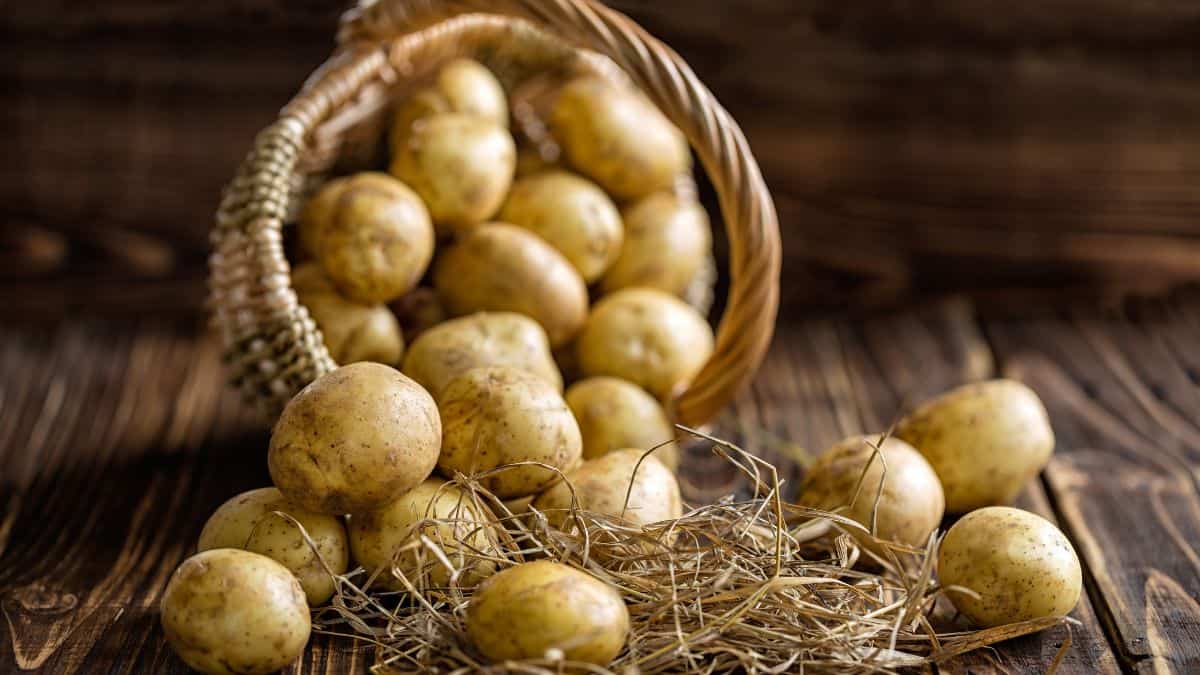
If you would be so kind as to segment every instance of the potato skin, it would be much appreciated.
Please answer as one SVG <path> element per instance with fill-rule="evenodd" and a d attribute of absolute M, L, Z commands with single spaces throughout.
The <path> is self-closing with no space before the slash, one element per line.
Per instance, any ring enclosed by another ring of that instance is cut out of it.
<path fill-rule="evenodd" d="M 952 589 L 946 593 L 958 610 L 979 626 L 990 627 L 1042 617 L 1066 615 L 1076 606 L 1083 588 L 1080 563 L 1071 542 L 1052 523 L 1033 513 L 1010 507 L 986 507 L 968 513 L 952 526 L 942 541 L 938 556 L 938 573 L 942 587 L 959 586 L 968 588 L 979 594 L 979 599 Z"/>
<path fill-rule="evenodd" d="M 407 143 L 409 134 L 414 124 L 419 120 L 435 115 L 449 112 L 453 112 L 450 102 L 443 93 L 434 86 L 424 88 L 415 92 L 403 101 L 396 109 L 392 119 L 392 125 L 390 135 L 390 148 L 394 156 Z"/>
<path fill-rule="evenodd" d="M 703 366 L 712 353 L 714 342 L 713 331 L 695 310 L 674 296 L 652 289 L 632 288 L 622 290 L 601 299 L 595 306 L 578 337 L 577 347 L 581 372 L 587 376 L 606 375 L 619 377 L 641 386 L 662 400 L 668 400 L 682 386 L 686 385 Z"/>
<path fill-rule="evenodd" d="M 303 508 L 320 513 L 339 514 L 367 511 L 383 506 L 424 481 L 431 473 L 439 454 L 442 429 L 436 406 L 431 396 L 412 379 L 387 366 L 366 361 L 341 367 L 316 379 L 289 401 L 272 432 L 268 456 L 270 475 L 284 495 Z"/>
<path fill-rule="evenodd" d="M 546 514 L 551 524 L 561 529 L 568 524 L 572 495 L 568 482 L 574 487 L 576 496 L 582 509 L 619 518 L 632 525 L 642 525 L 679 518 L 682 513 L 682 501 L 677 480 L 669 468 L 652 455 L 642 460 L 645 449 L 620 449 L 588 461 L 566 474 L 566 480 L 556 483 L 534 500 L 533 506 Z"/>
<path fill-rule="evenodd" d="M 687 143 L 682 134 L 646 99 L 634 90 L 618 87 L 597 78 L 584 77 L 571 81 L 559 92 L 550 115 L 550 128 L 572 166 L 598 183 L 610 194 L 621 200 L 633 200 L 655 191 L 670 189 L 677 175 L 689 171 L 690 157 Z"/>
<path fill-rule="evenodd" d="M 330 181 L 307 203 L 301 216 L 300 235 L 302 244 L 319 262 L 322 269 L 341 293 L 350 299 L 363 304 L 376 304 L 394 299 L 414 288 L 427 269 L 433 254 L 434 233 L 426 206 L 409 187 L 384 173 L 365 172 Z"/>
<path fill-rule="evenodd" d="M 506 95 L 503 88 L 491 71 L 477 61 L 465 58 L 451 60 L 443 66 L 436 78 L 436 88 L 447 100 L 450 110 L 479 117 L 507 129 L 509 122 L 508 105 Z"/>
<path fill-rule="evenodd" d="M 552 385 L 558 391 L 562 391 L 562 378 L 552 357 L 547 336 L 539 324 L 526 316 L 510 312 L 480 312 L 441 323 L 420 336 L 413 344 L 404 362 L 403 372 L 420 384 L 437 399 L 450 381 L 465 372 L 476 367 L 503 365 L 515 367 L 536 375 Z"/>
<path fill-rule="evenodd" d="M 800 504 L 829 511 L 845 507 L 844 515 L 870 528 L 874 509 L 877 538 L 920 548 L 927 544 L 930 534 L 939 526 L 944 515 L 945 502 L 942 487 L 933 469 L 922 455 L 910 445 L 894 437 L 887 438 L 880 446 L 881 461 L 871 444 L 878 444 L 882 435 L 852 436 L 833 445 L 809 467 L 801 488 Z M 883 550 L 865 537 L 857 537 L 862 544 L 882 556 Z M 879 499 L 877 509 L 874 501 L 878 493 Z"/>
<path fill-rule="evenodd" d="M 500 220 L 532 231 L 559 251 L 576 269 L 587 283 L 595 281 L 609 268 L 622 250 L 623 230 L 621 216 L 611 199 L 594 183 L 569 172 L 556 170 L 543 172 L 515 181 L 499 216 Z"/>
<path fill-rule="evenodd" d="M 321 330 L 325 345 L 335 361 L 342 364 L 363 361 L 371 361 L 392 365 L 399 364 L 404 348 L 404 341 L 399 322 L 386 306 L 381 304 L 367 305 L 357 303 L 340 296 L 316 264 L 307 263 L 296 268 L 292 275 L 293 289 Z"/>
<path fill-rule="evenodd" d="M 396 150 L 389 171 L 411 186 L 427 206 L 439 234 L 452 234 L 487 220 L 499 210 L 512 182 L 516 158 L 515 145 L 507 130 L 488 120 L 461 113 L 444 113 L 420 119 L 413 124 L 406 139 Z"/>
<path fill-rule="evenodd" d="M 711 230 L 707 215 L 700 203 L 678 197 L 668 192 L 657 192 L 637 201 L 622 212 L 622 220 L 625 226 L 625 238 L 618 257 L 605 274 L 601 284 L 602 292 L 609 293 L 624 288 L 639 286 L 653 288 L 682 297 L 701 270 L 711 252 Z"/>
<path fill-rule="evenodd" d="M 563 399 L 552 385 L 533 375 L 509 366 L 490 366 L 470 370 L 448 383 L 438 404 L 444 428 L 441 455 L 437 464 L 443 476 L 452 477 L 456 471 L 471 475 L 505 464 L 526 461 L 538 461 L 567 472 L 579 464 L 581 456 L 581 442 L 578 425 Z M 560 477 L 556 472 L 537 466 L 523 466 L 506 470 L 483 480 L 483 485 L 504 500 L 540 492 Z"/>
<path fill-rule="evenodd" d="M 286 568 L 268 557 L 242 550 L 222 548 L 201 552 L 184 561 L 169 580 L 160 603 L 161 622 L 167 642 L 187 665 L 197 671 L 212 674 L 245 673 L 272 673 L 290 664 L 301 655 L 311 632 L 309 609 L 299 583 Z"/>
<path fill-rule="evenodd" d="M 1046 410 L 1035 392 L 1022 383 L 1004 378 L 962 386 L 924 404 L 898 424 L 895 435 L 918 449 L 929 461 L 937 473 L 945 491 L 947 512 L 962 513 L 984 506 L 1010 503 L 1026 483 L 1046 465 L 1054 448 L 1054 437 Z"/>
<path fill-rule="evenodd" d="M 571 385 L 564 396 L 579 424 L 583 442 L 583 458 L 589 461 L 612 451 L 625 448 L 637 448 L 648 450 L 676 438 L 675 430 L 663 408 L 655 398 L 636 385 L 614 377 L 599 376 L 584 379 Z M 673 471 L 678 467 L 678 446 L 673 442 L 654 451 L 654 456 Z"/>
<path fill-rule="evenodd" d="M 628 634 L 630 622 L 628 611 L 618 592 L 612 587 L 582 571 L 552 561 L 536 561 L 520 564 L 499 572 L 481 584 L 468 606 L 466 617 L 466 631 L 470 640 L 484 656 L 494 662 L 544 657 L 548 649 L 560 649 L 567 660 L 606 666 L 620 653 Z"/>
<path fill-rule="evenodd" d="M 511 311 L 531 317 L 544 328 L 553 348 L 570 341 L 578 332 L 587 315 L 588 299 L 586 286 L 578 273 L 559 252 L 531 232 L 509 224 L 491 223 L 477 228 L 440 256 L 434 267 L 434 285 L 451 315 L 460 316 L 481 311 Z"/>
<path fill-rule="evenodd" d="M 473 585 L 493 572 L 495 567 L 491 563 L 470 557 L 471 550 L 488 551 L 491 547 L 483 528 L 488 516 L 479 513 L 462 490 L 439 479 L 430 478 L 381 509 L 355 514 L 351 517 L 349 527 L 350 544 L 356 561 L 371 573 L 380 568 L 386 569 L 377 579 L 376 584 L 395 591 L 407 590 L 404 584 L 389 571 L 393 563 L 393 555 L 397 548 L 408 542 L 416 525 L 426 519 L 452 520 L 456 522 L 425 526 L 421 532 L 440 545 L 448 558 L 461 572 L 457 582 L 460 586 Z M 429 582 L 435 586 L 448 586 L 451 573 L 430 554 L 425 553 L 423 559 Z M 415 552 L 405 552 L 395 563 L 415 585 L 421 560 Z"/>

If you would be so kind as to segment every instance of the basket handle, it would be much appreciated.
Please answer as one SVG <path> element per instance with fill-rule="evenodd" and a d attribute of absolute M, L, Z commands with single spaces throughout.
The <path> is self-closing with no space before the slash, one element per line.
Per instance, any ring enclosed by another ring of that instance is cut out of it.
<path fill-rule="evenodd" d="M 343 18 L 338 40 L 345 46 L 360 42 L 377 43 L 388 41 L 462 14 L 483 13 L 527 20 L 577 47 L 604 54 L 622 68 L 689 140 L 716 189 L 730 245 L 730 285 L 727 305 L 718 326 L 714 353 L 703 369 L 673 403 L 675 418 L 684 424 L 698 425 L 710 420 L 751 377 L 765 355 L 771 339 L 778 308 L 781 249 L 777 217 L 772 200 L 741 129 L 679 55 L 627 17 L 592 0 L 378 0 L 349 11 Z"/>

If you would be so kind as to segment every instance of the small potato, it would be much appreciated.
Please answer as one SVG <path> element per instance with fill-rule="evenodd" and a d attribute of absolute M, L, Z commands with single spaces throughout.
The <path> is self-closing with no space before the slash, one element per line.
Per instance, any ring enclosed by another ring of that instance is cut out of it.
<path fill-rule="evenodd" d="M 1010 503 L 1029 480 L 1039 473 L 1049 460 L 1054 447 L 1054 437 L 1046 410 L 1035 392 L 1023 384 L 1012 380 L 999 379 L 962 386 L 926 403 L 899 423 L 894 435 L 915 447 L 929 460 L 944 487 L 947 511 L 951 513 L 964 513 L 983 506 Z"/>
<path fill-rule="evenodd" d="M 578 421 L 583 441 L 583 456 L 585 460 L 595 459 L 612 451 L 624 448 L 652 449 L 676 438 L 675 430 L 659 402 L 638 386 L 618 378 L 599 376 L 584 379 L 570 386 L 565 395 L 566 401 Z M 673 471 L 678 467 L 678 446 L 673 442 L 659 448 L 653 455 Z"/>
<path fill-rule="evenodd" d="M 564 471 L 572 470 L 581 460 L 581 443 L 578 425 L 566 404 L 554 386 L 527 372 L 507 366 L 493 366 L 470 370 L 450 382 L 443 392 L 439 405 L 444 428 L 442 450 L 437 467 L 449 478 L 456 472 L 473 475 L 507 463 L 536 461 Z M 483 485 L 503 500 L 539 492 L 558 479 L 560 474 L 543 467 L 528 465 L 504 470 L 483 480 Z"/>
<path fill-rule="evenodd" d="M 625 239 L 618 257 L 610 269 L 605 273 L 601 285 L 603 292 L 608 293 L 624 288 L 639 286 L 653 288 L 678 296 L 683 296 L 702 269 L 711 253 L 711 232 L 707 215 L 700 204 L 691 200 L 681 199 L 668 192 L 658 192 L 641 199 L 622 212 L 625 229 Z"/>
<path fill-rule="evenodd" d="M 652 289 L 634 288 L 619 291 L 600 300 L 587 320 L 577 342 L 580 368 L 586 376 L 607 375 L 622 378 L 643 387 L 662 400 L 667 400 L 690 381 L 706 362 L 713 350 L 714 340 L 711 328 L 695 310 L 674 296 Z"/>
<path fill-rule="evenodd" d="M 390 138 L 390 146 L 393 155 L 397 154 L 399 148 L 403 148 L 407 141 L 413 125 L 419 120 L 439 114 L 453 112 L 450 102 L 445 95 L 435 87 L 427 87 L 416 92 L 407 98 L 397 107 L 393 117 Z"/>
<path fill-rule="evenodd" d="M 363 512 L 379 508 L 420 484 L 432 473 L 440 450 L 442 430 L 435 401 L 419 384 L 392 368 L 380 364 L 363 362 L 341 367 L 318 378 L 293 397 L 277 421 L 270 440 L 268 463 L 272 480 L 287 498 L 306 510 L 332 514 Z"/>
<path fill-rule="evenodd" d="M 479 312 L 440 324 L 420 336 L 413 344 L 404 362 L 403 371 L 438 399 L 449 382 L 466 371 L 483 366 L 511 366 L 536 375 L 552 385 L 558 391 L 562 391 L 562 378 L 553 360 L 545 332 L 538 323 L 526 316 L 510 312 Z"/>
<path fill-rule="evenodd" d="M 678 175 L 689 171 L 691 159 L 687 143 L 682 134 L 646 99 L 636 91 L 619 87 L 596 78 L 580 78 L 570 82 L 559 92 L 550 114 L 550 128 L 571 165 L 604 187 L 606 191 L 621 200 L 633 200 L 659 190 L 670 189 Z"/>
<path fill-rule="evenodd" d="M 607 666 L 623 648 L 630 626 L 629 613 L 619 593 L 612 587 L 584 572 L 559 563 L 544 560 L 520 564 L 499 572 L 481 584 L 468 606 L 466 617 L 466 631 L 470 640 L 485 657 L 494 662 L 509 660 L 545 658 L 550 650 L 559 650 L 566 660 Z"/>
<path fill-rule="evenodd" d="M 588 299 L 586 286 L 578 273 L 560 253 L 536 235 L 516 226 L 500 223 L 491 223 L 477 228 L 443 254 L 434 267 L 434 285 L 451 315 L 460 316 L 481 311 L 511 311 L 531 317 L 545 329 L 552 347 L 557 347 L 570 341 L 580 329 L 587 315 Z"/>
<path fill-rule="evenodd" d="M 348 567 L 348 544 L 345 528 L 340 517 L 306 511 L 289 502 L 276 487 L 268 487 L 244 492 L 221 505 L 207 521 L 199 537 L 198 551 L 222 548 L 238 548 L 265 555 L 287 567 L 300 582 L 310 605 L 317 606 L 327 601 L 334 593 L 334 581 L 294 524 L 272 513 L 277 511 L 287 514 L 298 521 L 316 545 L 321 558 L 334 574 L 344 574 Z"/>
<path fill-rule="evenodd" d="M 611 199 L 594 183 L 566 171 L 546 171 L 516 181 L 499 215 L 500 220 L 532 231 L 558 250 L 573 265 L 587 283 L 595 281 L 613 264 L 621 250 L 623 235 L 621 216 Z"/>
<path fill-rule="evenodd" d="M 938 576 L 950 600 L 970 620 L 985 628 L 1043 617 L 1067 615 L 1075 607 L 1081 595 L 1082 583 L 1081 566 L 1073 546 L 1063 533 L 1051 523 L 1038 515 L 1019 509 L 1007 507 L 987 507 L 970 512 L 953 525 L 943 539 L 938 556 Z M 964 587 L 977 593 L 979 597 L 949 587 Z"/>
<path fill-rule="evenodd" d="M 451 61 L 442 67 L 436 79 L 436 88 L 446 99 L 452 111 L 480 117 L 502 127 L 507 127 L 509 123 L 508 105 L 506 95 L 500 83 L 489 69 L 478 62 L 470 59 L 460 58 Z"/>
<path fill-rule="evenodd" d="M 301 216 L 300 237 L 302 244 L 319 262 L 322 269 L 341 293 L 350 299 L 363 304 L 373 304 L 392 300 L 414 288 L 427 269 L 433 254 L 434 234 L 428 211 L 417 194 L 402 183 L 384 173 L 366 172 L 330 181 L 307 204 Z"/>
<path fill-rule="evenodd" d="M 568 525 L 572 500 L 571 485 L 581 509 L 614 517 L 636 526 L 680 518 L 682 511 L 682 503 L 677 480 L 668 467 L 652 455 L 642 459 L 645 451 L 640 449 L 621 449 L 585 462 L 575 470 L 566 473 L 566 480 L 558 482 L 536 498 L 532 506 L 545 513 L 551 524 L 561 529 Z"/>
<path fill-rule="evenodd" d="M 273 673 L 293 662 L 302 654 L 311 630 L 309 609 L 299 582 L 286 567 L 263 555 L 242 550 L 222 548 L 201 552 L 184 561 L 169 580 L 160 604 L 161 622 L 167 642 L 190 668 L 208 674 L 244 673 L 249 674 Z"/>
<path fill-rule="evenodd" d="M 407 551 L 394 558 L 398 548 L 423 534 L 440 546 L 445 555 L 460 573 L 456 583 L 462 586 L 472 586 L 495 570 L 491 561 L 478 559 L 472 552 L 487 554 L 492 548 L 485 530 L 487 519 L 479 513 L 463 491 L 439 479 L 428 479 L 395 501 L 378 510 L 355 514 L 350 518 L 349 537 L 355 560 L 373 574 L 378 569 L 385 569 L 377 579 L 377 583 L 390 590 L 403 591 L 407 587 L 389 571 L 394 563 L 415 586 L 420 573 L 427 573 L 430 585 L 441 587 L 449 585 L 451 573 L 429 550 Z M 417 525 L 428 519 L 453 522 L 426 525 L 416 532 Z"/>
<path fill-rule="evenodd" d="M 893 437 L 885 438 L 877 454 L 872 444 L 879 443 L 880 435 L 850 437 L 838 442 L 819 457 L 808 470 L 801 488 L 800 505 L 829 511 L 843 509 L 842 514 L 871 529 L 873 511 L 876 538 L 919 548 L 926 546 L 930 535 L 941 523 L 945 502 L 942 488 L 933 469 L 922 455 L 906 443 Z M 884 557 L 883 549 L 863 536 L 858 537 L 863 546 Z"/>
<path fill-rule="evenodd" d="M 295 269 L 292 274 L 293 286 L 301 303 L 305 306 L 320 329 L 330 356 L 340 364 L 362 361 L 371 361 L 397 366 L 403 354 L 404 344 L 401 328 L 395 317 L 384 304 L 364 305 L 343 298 L 334 288 L 317 265 L 307 263 Z"/>
<path fill-rule="evenodd" d="M 493 216 L 501 206 L 512 182 L 516 157 L 515 145 L 507 130 L 491 121 L 460 113 L 445 113 L 421 119 L 414 123 L 405 142 L 396 148 L 390 169 L 391 173 L 410 185 L 424 201 L 440 234 L 452 234 L 482 222 Z"/>

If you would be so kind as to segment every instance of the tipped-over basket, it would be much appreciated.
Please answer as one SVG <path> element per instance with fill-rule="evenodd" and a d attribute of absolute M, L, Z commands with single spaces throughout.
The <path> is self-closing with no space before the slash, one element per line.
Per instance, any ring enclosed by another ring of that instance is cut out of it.
<path fill-rule="evenodd" d="M 753 374 L 768 348 L 777 311 L 781 247 L 774 205 L 740 128 L 677 54 L 626 17 L 591 0 L 380 0 L 364 3 L 343 18 L 337 51 L 286 105 L 275 122 L 261 132 L 224 195 L 212 235 L 214 250 L 210 260 L 210 301 L 237 387 L 272 420 L 291 396 L 320 375 L 336 367 L 324 345 L 321 334 L 292 289 L 282 234 L 283 223 L 291 221 L 306 185 L 342 159 L 374 144 L 360 139 L 378 139 L 384 110 L 405 82 L 418 80 L 452 58 L 469 55 L 496 69 L 506 87 L 543 73 L 594 75 L 634 83 L 685 134 L 716 189 L 729 241 L 728 298 L 716 334 L 715 350 L 707 364 L 671 404 L 676 420 L 696 426 L 709 421 Z"/>

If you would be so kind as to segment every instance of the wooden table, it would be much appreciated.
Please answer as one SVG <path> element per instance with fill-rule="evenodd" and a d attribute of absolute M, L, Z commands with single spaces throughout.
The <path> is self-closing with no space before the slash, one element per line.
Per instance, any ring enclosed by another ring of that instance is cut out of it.
<path fill-rule="evenodd" d="M 1086 566 L 1087 595 L 1073 614 L 1079 625 L 1013 641 L 938 668 L 945 672 L 1035 672 L 1045 669 L 1066 639 L 1071 639 L 1060 673 L 1195 672 L 1200 668 L 1200 501 L 1196 481 L 1200 458 L 1200 299 L 1184 297 L 1119 313 L 1031 311 L 1007 315 L 957 299 L 866 318 L 813 318 L 782 323 L 768 361 L 753 386 L 722 416 L 716 431 L 778 462 L 794 486 L 799 462 L 843 435 L 884 429 L 904 407 L 959 383 L 1000 374 L 1025 380 L 1041 393 L 1051 413 L 1059 444 L 1051 465 L 1021 496 L 1020 505 L 1056 519 L 1074 541 Z M 167 673 L 185 672 L 162 640 L 155 608 L 169 573 L 192 551 L 201 524 L 218 504 L 237 492 L 266 484 L 266 434 L 225 386 L 217 345 L 188 326 L 73 322 L 0 328 L 0 632 L 0 671 Z M 317 636 L 294 673 L 362 672 L 372 663 L 370 649 Z M 738 487 L 716 458 L 693 453 L 683 474 L 691 500 L 708 499 Z"/>

